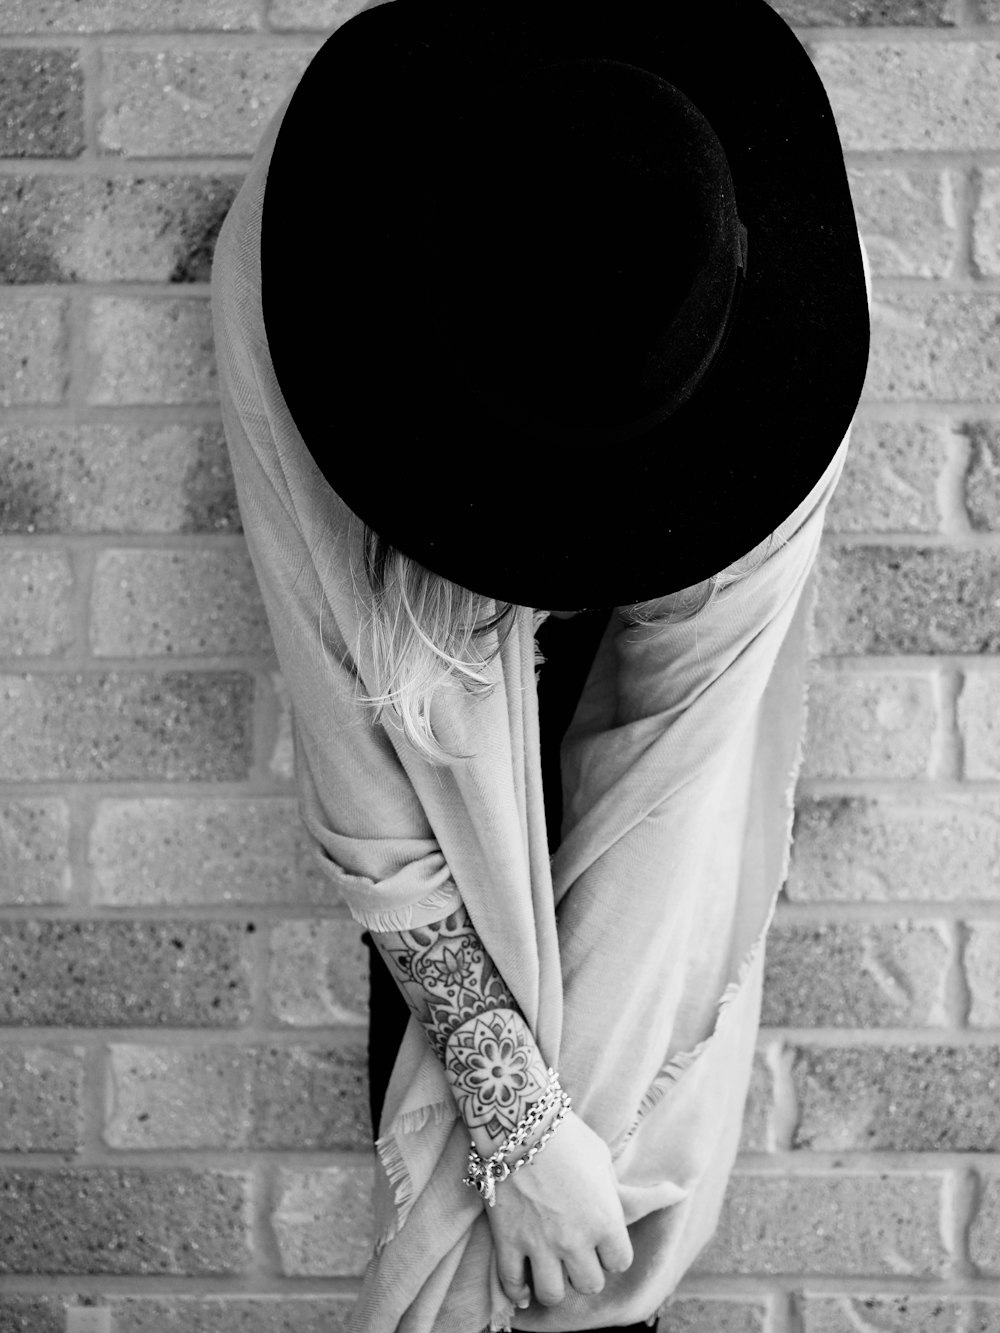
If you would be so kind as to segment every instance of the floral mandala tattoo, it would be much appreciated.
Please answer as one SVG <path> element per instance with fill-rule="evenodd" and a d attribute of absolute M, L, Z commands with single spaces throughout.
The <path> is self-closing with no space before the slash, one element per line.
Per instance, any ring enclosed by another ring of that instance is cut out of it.
<path fill-rule="evenodd" d="M 478 1016 L 454 1032 L 447 1051 L 446 1065 L 457 1095 L 464 1100 L 463 1114 L 469 1127 L 482 1126 L 495 1138 L 510 1133 L 523 1113 L 522 1106 L 544 1092 L 547 1083 L 537 1070 L 537 1060 L 526 1039 L 526 1026 L 520 1015 L 508 1009 Z"/>

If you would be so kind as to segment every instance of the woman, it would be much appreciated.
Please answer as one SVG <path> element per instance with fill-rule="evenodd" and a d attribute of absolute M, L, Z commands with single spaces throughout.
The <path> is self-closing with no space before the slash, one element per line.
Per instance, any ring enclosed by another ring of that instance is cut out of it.
<path fill-rule="evenodd" d="M 785 871 L 804 710 L 810 574 L 866 369 L 867 279 L 833 116 L 807 54 L 764 0 L 615 15 L 594 0 L 542 0 L 514 15 L 477 0 L 402 0 L 366 9 L 329 38 L 267 131 L 218 242 L 212 288 L 223 410 L 245 529 L 293 706 L 301 809 L 325 870 L 372 944 L 371 1082 L 377 1141 L 376 1248 L 351 1325 L 358 1333 L 635 1328 L 655 1318 L 714 1229 L 737 1147 L 758 1019 L 764 936 Z"/>

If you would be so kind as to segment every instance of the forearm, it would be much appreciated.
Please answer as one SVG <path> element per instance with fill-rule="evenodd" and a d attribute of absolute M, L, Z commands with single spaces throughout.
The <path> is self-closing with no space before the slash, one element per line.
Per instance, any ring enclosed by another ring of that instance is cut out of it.
<path fill-rule="evenodd" d="M 461 1114 L 480 1153 L 488 1156 L 496 1149 L 545 1090 L 548 1070 L 526 1021 L 475 930 L 464 906 L 441 921 L 402 932 L 369 932 L 442 1064 Z"/>

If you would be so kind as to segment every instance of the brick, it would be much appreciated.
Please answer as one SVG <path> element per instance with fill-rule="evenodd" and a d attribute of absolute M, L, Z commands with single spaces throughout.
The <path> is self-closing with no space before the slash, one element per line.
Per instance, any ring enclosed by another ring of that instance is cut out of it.
<path fill-rule="evenodd" d="M 66 1321 L 64 1298 L 7 1294 L 0 1294 L 0 1333 L 65 1333 Z M 66 1301 L 72 1301 L 73 1297 L 67 1297 Z"/>
<path fill-rule="evenodd" d="M 86 396 L 90 405 L 127 404 L 217 404 L 217 377 L 209 303 L 203 298 L 175 298 L 93 297 L 86 337 L 91 366 Z"/>
<path fill-rule="evenodd" d="M 67 1050 L 46 1047 L 5 1045 L 0 1048 L 0 1151 L 75 1151 L 80 1145 L 82 1123 L 80 1102 L 83 1077 L 83 1049 L 78 1047 Z"/>
<path fill-rule="evenodd" d="M 774 1078 L 762 1052 L 755 1052 L 749 1088 L 743 1115 L 739 1153 L 770 1152 L 769 1129 L 771 1109 L 774 1099 Z"/>
<path fill-rule="evenodd" d="M 69 380 L 67 306 L 65 299 L 43 296 L 4 301 L 0 309 L 0 407 L 57 404 L 63 400 Z"/>
<path fill-rule="evenodd" d="M 772 926 L 768 937 L 761 1025 L 803 1027 L 938 1027 L 948 1023 L 945 1001 L 950 949 L 942 924 L 923 920 L 911 922 L 829 922 Z"/>
<path fill-rule="evenodd" d="M 67 901 L 71 888 L 71 872 L 69 862 L 70 817 L 66 801 L 60 797 L 40 797 L 0 802 L 0 906 Z"/>
<path fill-rule="evenodd" d="M 994 609 L 1000 594 L 1000 552 L 987 548 L 901 547 L 882 545 L 823 548 L 818 559 L 819 589 L 815 621 L 815 640 L 820 654 L 937 654 L 941 653 L 990 654 L 1000 651 L 1000 623 Z"/>
<path fill-rule="evenodd" d="M 906 150 L 933 151 L 992 149 L 1000 136 L 1000 44 L 988 41 L 910 42 L 830 42 L 818 42 L 811 54 L 831 102 L 843 146 L 847 150 L 869 151 Z"/>
<path fill-rule="evenodd" d="M 0 656 L 11 657 L 60 654 L 73 644 L 72 612 L 73 572 L 68 553 L 54 550 L 6 550 L 4 554 L 4 576 L 0 591 Z"/>
<path fill-rule="evenodd" d="M 959 21 L 960 10 L 958 0 L 772 0 L 772 6 L 791 26 L 839 26 L 858 27 L 879 26 L 933 27 L 952 26 Z"/>
<path fill-rule="evenodd" d="M 1000 1179 L 993 1172 L 979 1171 L 979 1190 L 968 1235 L 968 1247 L 969 1257 L 982 1276 L 1000 1276 Z"/>
<path fill-rule="evenodd" d="M 947 463 L 947 428 L 922 422 L 899 422 L 861 418 L 855 422 L 843 473 L 826 512 L 825 530 L 832 532 L 938 532 L 941 524 L 937 492 L 938 480 Z"/>
<path fill-rule="evenodd" d="M 991 779 L 1000 774 L 1000 723 L 996 711 L 1000 698 L 1000 680 L 985 672 L 968 671 L 963 677 L 957 705 L 957 720 L 963 744 L 964 760 L 964 776 L 969 779 Z"/>
<path fill-rule="evenodd" d="M 166 50 L 105 47 L 103 54 L 103 111 L 98 124 L 98 139 L 101 149 L 130 157 L 252 155 L 266 125 L 302 75 L 317 47 L 292 47 Z"/>
<path fill-rule="evenodd" d="M 0 921 L 0 971 L 6 983 L 0 990 L 0 1023 L 59 1027 L 176 1026 L 227 1027 L 246 1022 L 250 1012 L 250 973 L 254 926 L 236 922 L 181 922 L 106 920 L 77 921 L 48 919 Z"/>
<path fill-rule="evenodd" d="M 318 30 L 326 34 L 333 31 L 365 7 L 369 0 L 269 0 L 268 11 L 269 25 L 276 30 Z"/>
<path fill-rule="evenodd" d="M 691 1273 L 815 1274 L 824 1276 L 877 1274 L 943 1277 L 948 1261 L 938 1222 L 944 1184 L 944 1173 L 881 1172 L 877 1174 L 815 1173 L 783 1176 L 737 1171 L 731 1179 L 715 1236 L 692 1267 Z"/>
<path fill-rule="evenodd" d="M 119 176 L 104 178 L 33 175 L 0 177 L 0 280 L 7 283 L 103 282 L 125 281 L 168 282 L 208 281 L 216 237 L 240 183 L 240 176 L 183 176 L 136 178 Z"/>
<path fill-rule="evenodd" d="M 912 1045 L 905 1047 L 798 1047 L 791 1069 L 799 1115 L 790 1146 L 818 1151 L 861 1151 L 996 1152 L 1000 1147 L 1000 1127 L 996 1115 L 997 1088 L 1000 1084 L 1000 1048 L 984 1046 L 944 1046 Z"/>
<path fill-rule="evenodd" d="M 903 167 L 879 167 L 867 165 L 851 167 L 848 172 L 852 198 L 874 277 L 909 276 L 931 278 L 949 276 L 960 253 L 957 203 L 963 188 L 963 176 L 958 170 Z"/>
<path fill-rule="evenodd" d="M 676 1297 L 671 1300 L 666 1313 L 656 1327 L 659 1333 L 765 1333 L 768 1327 L 766 1309 L 762 1304 L 734 1299 L 714 1298 Z"/>
<path fill-rule="evenodd" d="M 96 656 L 218 655 L 265 654 L 272 646 L 266 615 L 246 547 L 235 547 L 177 550 L 112 549 L 99 552 L 95 565 L 91 607 L 91 649 Z"/>
<path fill-rule="evenodd" d="M 978 6 L 982 20 L 985 24 L 995 24 L 1000 23 L 1000 0 L 978 0 Z"/>
<path fill-rule="evenodd" d="M 349 1296 L 260 1295 L 252 1297 L 210 1296 L 145 1297 L 129 1296 L 111 1298 L 115 1333 L 346 1333 L 354 1298 Z M 58 1333 L 64 1333 L 61 1324 Z"/>
<path fill-rule="evenodd" d="M 807 726 L 801 774 L 806 778 L 831 777 L 870 778 L 923 778 L 930 772 L 938 710 L 931 674 L 831 672 L 813 671 L 809 685 Z"/>
<path fill-rule="evenodd" d="M 373 1233 L 370 1198 L 373 1181 L 372 1167 L 367 1166 L 333 1166 L 311 1170 L 281 1169 L 278 1174 L 278 1199 L 271 1220 L 279 1253 L 282 1273 L 288 1276 L 352 1276 L 362 1274 L 372 1251 Z"/>
<path fill-rule="evenodd" d="M 75 51 L 33 48 L 8 48 L 0 51 L 0 157 L 72 158 L 78 156 L 84 149 L 83 118 L 83 76 Z"/>
<path fill-rule="evenodd" d="M 969 442 L 969 464 L 964 480 L 964 494 L 965 506 L 971 526 L 978 531 L 1000 531 L 1000 424 L 987 421 L 968 422 L 963 431 Z"/>
<path fill-rule="evenodd" d="M 864 388 L 865 399 L 888 401 L 954 401 L 991 402 L 1000 392 L 1000 357 L 995 328 L 1000 317 L 1000 293 L 988 291 L 968 292 L 935 292 L 932 288 L 892 293 L 881 293 L 873 306 L 871 351 Z"/>
<path fill-rule="evenodd" d="M 357 1042 L 344 1048 L 212 1046 L 190 1049 L 114 1045 L 110 1051 L 110 1107 L 104 1137 L 110 1147 L 120 1149 L 212 1148 L 224 1149 L 359 1150 L 371 1148 L 371 1131 L 367 1098 L 367 1044 Z"/>
<path fill-rule="evenodd" d="M 367 1022 L 368 996 L 368 952 L 361 939 L 361 927 L 355 923 L 328 919 L 279 922 L 272 931 L 269 978 L 272 1011 L 279 1021 L 296 1026 L 363 1025 Z"/>
<path fill-rule="evenodd" d="M 1000 923 L 985 920 L 968 922 L 963 961 L 971 1001 L 968 1022 L 971 1027 L 1000 1027 L 1000 973 L 997 968 L 998 949 L 1000 945 Z"/>
<path fill-rule="evenodd" d="M 981 167 L 977 170 L 975 178 L 978 188 L 972 219 L 972 259 L 975 271 L 982 276 L 1000 276 L 1000 168 Z"/>
<path fill-rule="evenodd" d="M 71 426 L 12 425 L 0 431 L 0 533 L 57 533 L 120 532 L 153 533 L 239 532 L 240 522 L 231 468 L 220 423 L 141 425 L 75 423 Z"/>
<path fill-rule="evenodd" d="M 248 1177 L 238 1172 L 171 1169 L 94 1169 L 72 1170 L 0 1169 L 0 1272 L 28 1274 L 168 1274 L 182 1276 L 246 1272 L 251 1259 L 247 1242 Z"/>
<path fill-rule="evenodd" d="M 965 900 L 1000 901 L 1000 881 L 995 870 L 1000 863 L 1000 798 L 989 794 L 936 792 L 927 798 L 797 798 L 792 853 L 785 893 L 791 901 L 894 902 L 948 902 Z"/>
<path fill-rule="evenodd" d="M 989 1300 L 985 1299 L 968 1302 L 969 1310 L 968 1323 L 969 1333 L 1000 1333 L 1000 1300 Z"/>
<path fill-rule="evenodd" d="M 89 857 L 96 901 L 116 906 L 170 903 L 313 903 L 326 906 L 339 898 L 319 868 L 299 813 L 297 798 L 104 800 L 98 806 L 90 840 Z"/>
<path fill-rule="evenodd" d="M 258 0 L 5 0 L 0 15 L 0 34 L 43 34 L 130 31 L 170 31 L 225 30 L 256 31 L 260 29 Z"/>
<path fill-rule="evenodd" d="M 802 1333 L 952 1333 L 968 1327 L 962 1320 L 963 1312 L 971 1309 L 971 1303 L 936 1293 L 930 1297 L 908 1292 L 900 1295 L 844 1295 L 832 1296 L 808 1295 L 795 1301 L 801 1316 Z M 977 1328 L 976 1333 L 987 1333 Z"/>
<path fill-rule="evenodd" d="M 175 672 L 157 674 L 91 673 L 0 676 L 0 732 L 6 739 L 0 750 L 0 781 L 238 780 L 247 778 L 251 762 L 253 680 L 242 672 Z"/>

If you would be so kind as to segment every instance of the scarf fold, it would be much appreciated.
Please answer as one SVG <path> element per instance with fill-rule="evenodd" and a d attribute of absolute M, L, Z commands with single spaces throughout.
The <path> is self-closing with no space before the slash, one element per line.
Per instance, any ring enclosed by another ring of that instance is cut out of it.
<path fill-rule="evenodd" d="M 542 1332 L 653 1320 L 714 1230 L 738 1145 L 759 1019 L 765 937 L 788 866 L 795 787 L 805 723 L 813 572 L 827 505 L 844 466 L 848 436 L 815 488 L 779 529 L 756 566 L 686 621 L 669 618 L 677 598 L 665 598 L 659 623 L 632 625 L 626 607 L 611 616 L 561 751 L 564 809 L 561 845 L 550 861 L 542 791 L 533 608 L 518 608 L 510 635 L 488 670 L 494 693 L 477 699 L 460 690 L 438 692 L 430 710 L 435 733 L 449 751 L 470 756 L 436 768 L 413 752 L 392 714 L 374 728 L 354 695 L 375 686 L 350 572 L 361 568 L 361 524 L 324 481 L 295 428 L 274 377 L 261 318 L 259 245 L 262 190 L 283 107 L 270 124 L 217 243 L 212 296 L 223 415 L 245 532 L 293 709 L 300 808 L 325 872 L 357 921 L 374 929 L 401 929 L 440 919 L 461 901 L 583 1119 L 610 1145 L 636 1259 L 595 1298 L 569 1291 L 560 1307 L 516 1311 L 517 1328 Z M 509 1329 L 515 1313 L 501 1290 L 482 1200 L 461 1184 L 469 1143 L 441 1066 L 412 1018 L 390 1080 L 380 1129 L 374 1203 L 376 1244 L 350 1326 L 354 1333 L 468 1333 Z M 328 387 L 335 420 L 336 371 Z"/>

